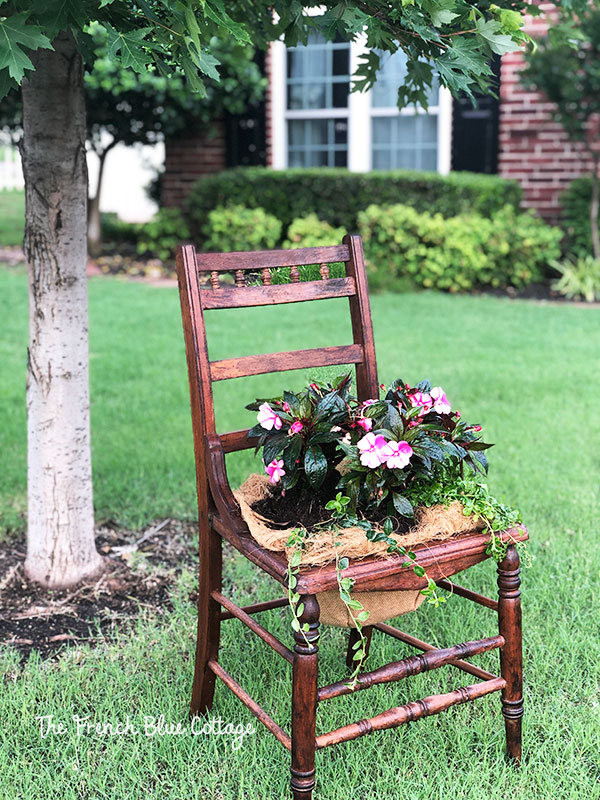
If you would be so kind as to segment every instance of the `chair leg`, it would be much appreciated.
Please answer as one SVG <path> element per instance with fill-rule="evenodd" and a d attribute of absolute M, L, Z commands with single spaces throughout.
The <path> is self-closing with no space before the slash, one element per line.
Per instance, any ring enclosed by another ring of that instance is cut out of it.
<path fill-rule="evenodd" d="M 311 800 L 315 782 L 316 719 L 318 662 L 319 618 L 320 612 L 318 602 L 314 595 L 304 595 L 299 601 L 305 605 L 300 620 L 301 624 L 308 623 L 309 629 L 304 634 L 300 631 L 294 631 L 295 644 L 294 648 L 292 698 L 292 714 L 291 787 L 294 800 Z"/>
<path fill-rule="evenodd" d="M 206 667 L 210 659 L 216 660 L 218 656 L 220 633 L 220 605 L 211 598 L 211 591 L 221 591 L 222 549 L 222 539 L 208 524 L 200 530 L 198 608 L 197 644 L 190 713 L 192 717 L 205 713 L 212 707 L 215 682 L 215 675 Z"/>
<path fill-rule="evenodd" d="M 501 675 L 506 681 L 506 687 L 502 691 L 502 711 L 505 721 L 507 748 L 507 755 L 517 764 L 521 764 L 522 738 L 521 734 L 523 711 L 522 675 L 522 629 L 521 620 L 519 556 L 515 546 L 510 544 L 505 557 L 498 567 L 499 607 L 499 632 L 505 639 L 505 644 L 500 650 L 500 659 Z"/>
<path fill-rule="evenodd" d="M 346 657 L 346 665 L 348 669 L 352 669 L 356 666 L 353 657 L 355 653 L 354 646 L 360 637 L 356 628 L 351 628 L 350 631 L 348 646 Z M 371 639 L 373 630 L 373 626 L 364 626 L 362 632 L 366 639 L 366 655 L 368 656 L 370 649 Z"/>

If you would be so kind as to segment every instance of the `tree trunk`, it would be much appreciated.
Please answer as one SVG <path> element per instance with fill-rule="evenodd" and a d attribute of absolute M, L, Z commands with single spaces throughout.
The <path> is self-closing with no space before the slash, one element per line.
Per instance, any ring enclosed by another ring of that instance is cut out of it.
<path fill-rule="evenodd" d="M 99 160 L 99 169 L 95 195 L 90 198 L 88 212 L 88 224 L 87 235 L 88 249 L 91 255 L 95 257 L 100 255 L 102 250 L 102 233 L 100 209 L 100 200 L 105 162 L 107 155 L 118 142 L 112 141 L 101 153 L 97 153 Z"/>
<path fill-rule="evenodd" d="M 53 42 L 54 51 L 40 50 L 31 55 L 36 70 L 22 83 L 24 133 L 21 147 L 26 191 L 26 222 L 24 246 L 29 272 L 30 335 L 27 377 L 28 441 L 28 536 L 25 572 L 32 579 L 50 587 L 67 587 L 102 570 L 103 560 L 95 548 L 89 421 L 89 403 L 86 241 L 87 170 L 85 149 L 86 127 L 82 61 L 71 32 L 61 32 Z"/>
<path fill-rule="evenodd" d="M 598 175 L 598 159 L 594 159 L 594 171 L 592 177 L 592 191 L 590 207 L 590 218 L 592 245 L 594 258 L 600 260 L 600 238 L 599 221 L 600 199 L 600 179 Z"/>

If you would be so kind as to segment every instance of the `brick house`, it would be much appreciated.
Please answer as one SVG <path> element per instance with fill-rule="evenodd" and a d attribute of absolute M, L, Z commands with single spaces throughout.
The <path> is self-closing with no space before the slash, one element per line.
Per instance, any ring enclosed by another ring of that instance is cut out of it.
<path fill-rule="evenodd" d="M 314 35 L 307 46 L 286 48 L 281 41 L 273 43 L 267 53 L 264 67 L 270 81 L 264 103 L 241 117 L 216 120 L 211 131 L 200 136 L 191 135 L 166 144 L 166 170 L 163 179 L 163 203 L 177 206 L 184 200 L 191 184 L 202 175 L 240 164 L 265 164 L 277 169 L 298 166 L 320 166 L 345 167 L 357 171 L 400 168 L 434 170 L 444 174 L 454 169 L 495 174 L 518 180 L 524 191 L 524 205 L 535 209 L 551 223 L 560 217 L 560 195 L 574 178 L 591 170 L 580 144 L 570 142 L 561 126 L 551 120 L 552 105 L 536 92 L 527 91 L 519 82 L 518 74 L 523 61 L 520 53 L 507 54 L 493 64 L 500 81 L 499 99 L 481 97 L 477 109 L 467 100 L 453 100 L 446 88 L 432 87 L 428 112 L 396 108 L 395 97 L 405 66 L 403 53 L 387 56 L 377 82 L 370 92 L 349 94 L 350 78 L 363 51 L 361 44 L 323 41 Z M 552 17 L 553 3 L 541 3 L 546 16 L 526 19 L 526 30 L 534 36 L 542 35 Z"/>

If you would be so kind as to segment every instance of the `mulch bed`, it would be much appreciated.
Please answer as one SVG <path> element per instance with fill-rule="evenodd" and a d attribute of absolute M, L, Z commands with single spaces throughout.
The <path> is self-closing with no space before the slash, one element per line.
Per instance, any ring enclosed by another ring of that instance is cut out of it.
<path fill-rule="evenodd" d="M 23 569 L 25 554 L 24 543 L 11 540 L 0 543 L 0 642 L 15 647 L 25 661 L 32 650 L 37 650 L 44 657 L 51 657 L 66 646 L 110 638 L 117 629 L 126 629 L 144 607 L 159 614 L 171 608 L 169 593 L 183 568 L 193 569 L 197 562 L 197 526 L 193 523 L 165 520 L 145 531 L 135 533 L 110 525 L 99 527 L 96 532 L 97 549 L 106 557 L 107 568 L 99 578 L 65 590 L 46 590 L 26 578 Z"/>

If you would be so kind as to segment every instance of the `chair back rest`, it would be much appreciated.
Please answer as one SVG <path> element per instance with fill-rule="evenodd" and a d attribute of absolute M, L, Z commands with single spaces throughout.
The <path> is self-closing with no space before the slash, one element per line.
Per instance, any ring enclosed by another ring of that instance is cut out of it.
<path fill-rule="evenodd" d="M 259 374 L 333 365 L 354 364 L 356 369 L 356 387 L 359 400 L 378 396 L 378 384 L 373 334 L 362 243 L 359 235 L 346 235 L 341 246 L 264 251 L 221 253 L 197 253 L 193 244 L 178 248 L 176 260 L 188 367 L 197 468 L 202 469 L 205 438 L 219 436 L 224 454 L 254 446 L 247 436 L 248 429 L 216 434 L 212 382 Z M 248 307 L 293 303 L 348 296 L 353 336 L 353 343 L 346 345 L 259 355 L 252 355 L 213 361 L 209 360 L 204 314 L 205 310 Z M 290 283 L 271 285 L 271 268 L 286 267 L 290 269 Z M 301 281 L 299 266 L 319 264 L 320 280 Z M 340 262 L 345 264 L 345 277 L 329 278 L 329 264 Z M 222 278 L 227 273 L 233 274 L 234 284 L 222 284 Z M 251 285 L 247 284 L 251 272 Z"/>

